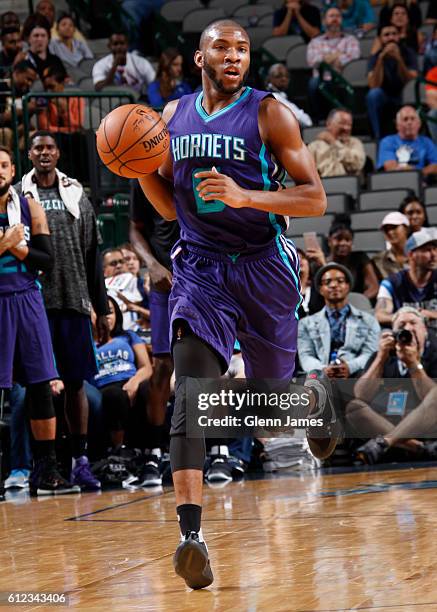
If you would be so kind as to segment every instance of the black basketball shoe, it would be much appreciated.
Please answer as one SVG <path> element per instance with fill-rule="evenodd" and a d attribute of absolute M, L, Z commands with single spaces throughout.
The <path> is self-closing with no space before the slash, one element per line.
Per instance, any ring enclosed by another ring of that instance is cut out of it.
<path fill-rule="evenodd" d="M 213 576 L 208 555 L 208 551 L 205 543 L 199 541 L 199 533 L 192 531 L 188 531 L 184 539 L 177 548 L 173 558 L 173 562 L 176 573 L 184 579 L 188 587 L 196 590 L 209 586 L 213 581 Z"/>
<path fill-rule="evenodd" d="M 389 448 L 389 446 L 383 437 L 384 436 L 378 436 L 378 437 L 371 439 L 363 445 L 357 449 L 356 453 L 356 457 L 359 462 L 369 465 L 373 465 L 379 463 L 383 460 L 385 454 Z"/>
<path fill-rule="evenodd" d="M 34 469 L 31 474 L 29 480 L 29 490 L 31 496 L 68 494 L 81 492 L 80 486 L 72 484 L 63 478 L 59 472 L 57 467 L 55 458 L 51 457 L 44 457 L 36 462 Z"/>
<path fill-rule="evenodd" d="M 311 389 L 316 397 L 317 403 L 308 415 L 308 419 L 322 419 L 324 425 L 318 426 L 309 426 L 306 431 L 308 444 L 313 455 L 318 459 L 323 460 L 328 458 L 334 451 L 341 436 L 342 429 L 340 421 L 335 411 L 332 386 L 328 378 L 316 372 L 310 372 L 304 384 L 304 387 Z"/>

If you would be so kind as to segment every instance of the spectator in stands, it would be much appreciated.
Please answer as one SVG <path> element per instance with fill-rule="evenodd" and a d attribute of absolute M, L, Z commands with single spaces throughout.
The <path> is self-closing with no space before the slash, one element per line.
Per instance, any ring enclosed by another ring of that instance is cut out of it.
<path fill-rule="evenodd" d="M 386 451 L 395 446 L 405 448 L 418 459 L 437 459 L 436 443 L 424 442 L 415 437 L 437 437 L 437 385 L 433 379 L 437 379 L 437 342 L 427 331 L 423 317 L 419 311 L 410 307 L 403 307 L 397 311 L 393 319 L 393 329 L 395 333 L 404 332 L 404 338 L 395 336 L 389 329 L 381 334 L 378 350 L 371 356 L 362 375 L 356 383 L 354 389 L 355 398 L 346 406 L 346 418 L 354 434 L 361 438 L 372 438 L 357 450 L 358 456 L 363 463 L 374 464 L 389 459 L 398 459 L 402 457 L 398 452 L 396 456 Z M 411 333 L 411 340 L 405 336 L 405 332 Z"/>
<path fill-rule="evenodd" d="M 142 303 L 142 296 L 137 287 L 137 277 L 127 270 L 127 265 L 121 247 L 109 248 L 103 252 L 103 270 L 105 278 L 105 283 L 108 294 L 116 300 L 123 314 L 123 325 L 124 329 L 137 329 L 138 313 L 131 307 L 129 307 L 129 303 L 140 307 Z"/>
<path fill-rule="evenodd" d="M 290 75 L 288 70 L 284 64 L 277 63 L 270 66 L 267 76 L 266 83 L 266 89 L 272 92 L 275 98 L 280 101 L 292 111 L 296 117 L 301 127 L 308 127 L 312 126 L 312 118 L 300 108 L 289 100 L 287 93 L 290 81 Z"/>
<path fill-rule="evenodd" d="M 85 108 L 85 102 L 83 98 L 73 97 L 49 99 L 46 108 L 41 108 L 38 117 L 38 129 L 43 130 L 49 130 L 52 132 L 73 133 L 78 131 L 82 128 L 83 124 Z M 54 66 L 50 66 L 44 70 L 42 79 L 45 91 L 63 94 L 65 90 L 65 85 L 68 75 L 65 69 Z"/>
<path fill-rule="evenodd" d="M 427 125 L 434 143 L 437 144 L 437 65 L 426 72 L 425 76 L 426 80 L 433 82 L 425 84 L 425 99 L 426 103 L 429 108 Z M 434 36 L 436 36 L 437 26 L 434 31 Z"/>
<path fill-rule="evenodd" d="M 102 407 L 105 419 L 108 424 L 111 437 L 112 449 L 110 453 L 115 452 L 125 441 L 124 437 L 133 409 L 145 411 L 147 404 L 147 382 L 152 374 L 152 367 L 144 341 L 134 332 L 123 330 L 123 317 L 117 302 L 109 296 L 109 313 L 108 317 L 109 331 L 109 340 L 103 344 L 98 344 L 96 353 L 99 370 L 94 378 L 93 383 L 100 391 L 102 395 Z M 162 445 L 160 439 L 156 445 Z"/>
<path fill-rule="evenodd" d="M 370 299 L 374 299 L 377 294 L 379 285 L 376 274 L 370 259 L 365 252 L 357 251 L 352 251 L 354 233 L 351 227 L 351 220 L 348 214 L 337 214 L 334 218 L 329 233 L 328 241 L 329 253 L 327 259 L 321 249 L 307 249 L 306 254 L 312 264 L 314 270 L 323 266 L 328 262 L 334 262 L 343 265 L 351 272 L 353 280 L 351 289 L 353 292 L 362 293 Z"/>
<path fill-rule="evenodd" d="M 386 0 L 379 14 L 378 28 L 380 26 L 389 24 L 391 19 L 391 13 L 394 5 L 401 4 L 407 8 L 410 25 L 418 30 L 422 24 L 422 13 L 417 0 L 404 0 L 400 3 L 399 0 Z"/>
<path fill-rule="evenodd" d="M 183 58 L 178 49 L 174 48 L 168 48 L 162 52 L 159 61 L 156 78 L 149 86 L 147 92 L 149 103 L 154 107 L 162 107 L 170 101 L 178 99 L 184 95 L 192 93 L 191 86 L 183 79 Z"/>
<path fill-rule="evenodd" d="M 325 14 L 324 21 L 325 33 L 311 40 L 308 46 L 307 53 L 307 62 L 309 66 L 313 68 L 313 75 L 308 84 L 309 97 L 312 110 L 312 116 L 318 119 L 322 117 L 324 112 L 327 108 L 327 104 L 324 97 L 318 92 L 318 88 L 322 80 L 329 82 L 331 75 L 327 72 L 320 74 L 319 67 L 322 62 L 329 64 L 332 68 L 338 72 L 342 72 L 344 66 L 353 60 L 359 58 L 360 54 L 360 48 L 358 39 L 354 35 L 345 34 L 342 30 L 342 18 L 341 11 L 335 7 L 330 7 Z"/>
<path fill-rule="evenodd" d="M 321 310 L 324 305 L 324 300 L 317 290 L 316 290 L 312 281 L 312 278 L 310 262 L 305 252 L 298 248 L 297 251 L 299 258 L 299 274 L 301 286 L 301 291 L 303 298 L 299 311 L 299 319 L 303 318 L 308 315 L 311 315 Z"/>
<path fill-rule="evenodd" d="M 54 252 L 54 266 L 52 271 L 39 278 L 49 321 L 57 369 L 65 387 L 65 414 L 71 437 L 73 459 L 72 482 L 86 489 L 99 489 L 100 484 L 91 473 L 87 455 L 88 405 L 82 381 L 92 378 L 97 373 L 93 343 L 90 333 L 92 306 L 97 314 L 97 327 L 101 343 L 108 338 L 108 326 L 106 316 L 108 308 L 98 241 L 97 222 L 93 207 L 86 195 L 81 184 L 57 170 L 60 153 L 54 135 L 49 132 L 39 131 L 31 136 L 28 156 L 34 168 L 15 186 L 17 192 L 32 196 L 40 202 L 46 213 Z"/>
<path fill-rule="evenodd" d="M 426 18 L 425 23 L 434 25 L 437 24 L 437 4 L 434 2 L 429 2 L 427 15 Z"/>
<path fill-rule="evenodd" d="M 48 22 L 42 15 L 34 14 L 27 18 L 23 26 L 23 38 L 28 44 L 28 51 L 23 53 L 23 58 L 30 62 L 34 67 L 40 78 L 42 80 L 44 70 L 50 66 L 60 68 L 64 68 L 63 62 L 49 51 L 50 33 L 50 27 Z"/>
<path fill-rule="evenodd" d="M 50 45 L 50 51 L 62 60 L 63 64 L 67 66 L 77 67 L 83 59 L 93 59 L 94 56 L 85 41 L 78 40 L 74 36 L 76 29 L 75 23 L 72 16 L 64 13 L 57 19 L 57 30 L 59 38 L 52 39 Z"/>
<path fill-rule="evenodd" d="M 359 139 L 352 136 L 352 128 L 353 120 L 352 113 L 343 109 L 332 109 L 328 115 L 326 123 L 326 128 L 317 135 L 314 141 L 309 144 L 309 149 L 314 158 L 318 172 L 323 177 L 345 175 L 359 175 L 363 169 L 366 161 L 366 156 L 363 145 Z"/>
<path fill-rule="evenodd" d="M 422 48 L 425 41 L 424 35 L 420 32 L 418 32 L 417 27 L 411 23 L 407 7 L 400 3 L 394 3 L 389 11 L 388 19 L 383 25 L 391 25 L 395 26 L 399 34 L 399 41 L 402 46 L 406 46 L 418 53 Z M 375 39 L 374 43 L 372 46 L 372 53 L 376 53 L 381 47 L 381 40 Z"/>
<path fill-rule="evenodd" d="M 374 12 L 369 0 L 340 0 L 339 6 L 342 10 L 343 26 L 346 30 L 358 30 L 358 34 L 362 35 L 366 32 L 372 30 L 376 25 L 376 20 Z"/>
<path fill-rule="evenodd" d="M 300 35 L 306 44 L 312 39 L 320 35 L 321 29 L 321 18 L 319 8 L 313 5 L 307 0 L 284 0 L 284 5 L 275 11 L 273 17 L 273 36 Z"/>
<path fill-rule="evenodd" d="M 141 329 L 150 329 L 150 321 L 149 298 L 148 293 L 145 288 L 145 279 L 146 275 L 141 275 L 141 263 L 137 254 L 129 243 L 125 243 L 119 247 L 123 255 L 127 271 L 135 276 L 137 280 L 137 288 L 142 298 L 142 304 L 137 304 L 129 301 L 121 294 L 119 294 L 119 298 L 124 302 L 126 309 L 139 315 L 138 324 Z"/>
<path fill-rule="evenodd" d="M 364 368 L 370 356 L 376 350 L 380 331 L 379 325 L 373 315 L 360 310 L 350 305 L 348 296 L 354 279 L 348 269 L 337 263 L 332 262 L 319 269 L 314 280 L 315 287 L 325 300 L 325 307 L 320 311 L 299 321 L 298 334 L 298 354 L 302 369 L 307 373 L 315 370 L 323 372 L 328 378 L 348 378 L 355 375 Z"/>
<path fill-rule="evenodd" d="M 391 247 L 375 255 L 372 259 L 374 265 L 379 279 L 383 279 L 406 268 L 408 264 L 408 259 L 405 253 L 405 248 L 409 232 L 409 221 L 407 217 L 399 212 L 391 212 L 386 215 L 382 221 L 380 228 L 383 231 L 385 240 Z"/>
<path fill-rule="evenodd" d="M 418 74 L 417 65 L 417 56 L 414 51 L 404 46 L 399 46 L 399 33 L 395 26 L 391 25 L 378 27 L 378 35 L 381 45 L 381 49 L 372 55 L 369 60 L 368 71 L 368 83 L 370 90 L 366 97 L 369 119 L 375 138 L 379 140 L 382 134 L 382 126 L 383 116 L 391 117 L 401 104 L 401 95 L 404 85 L 412 79 L 416 78 Z"/>
<path fill-rule="evenodd" d="M 425 75 L 432 69 L 437 67 L 437 23 L 434 27 L 433 31 L 426 43 L 424 53 L 423 75 Z M 437 81 L 437 78 L 432 78 L 432 76 L 429 80 Z"/>
<path fill-rule="evenodd" d="M 35 11 L 39 14 L 43 15 L 49 23 L 51 30 L 50 34 L 52 39 L 57 39 L 59 35 L 55 21 L 55 7 L 54 3 L 50 0 L 40 0 L 36 6 Z M 75 29 L 74 38 L 82 42 L 86 42 L 85 38 L 81 32 L 77 29 Z"/>
<path fill-rule="evenodd" d="M 429 227 L 429 223 L 425 205 L 416 195 L 407 196 L 402 202 L 398 210 L 407 217 L 409 221 L 409 235 L 422 229 L 422 227 Z"/>
<path fill-rule="evenodd" d="M 14 66 L 12 72 L 12 82 L 9 86 L 5 83 L 0 83 L 0 136 L 2 144 L 12 150 L 14 145 L 13 134 L 14 126 L 18 131 L 18 138 L 20 147 L 24 146 L 24 131 L 23 114 L 22 97 L 27 94 L 38 76 L 32 64 L 26 61 L 21 61 Z M 31 100 L 28 104 L 28 111 L 30 116 L 33 116 L 37 110 L 37 105 L 35 100 Z M 15 102 L 15 108 L 16 124 L 14 124 L 13 105 Z M 6 88 L 1 93 L 2 85 Z M 12 86 L 14 95 L 12 96 Z"/>
<path fill-rule="evenodd" d="M 21 30 L 20 20 L 18 15 L 12 11 L 8 11 L 0 15 L 0 29 L 8 28 L 12 27 L 13 28 L 17 28 Z"/>
<path fill-rule="evenodd" d="M 109 39 L 108 46 L 111 53 L 101 59 L 94 65 L 92 73 L 93 81 L 96 91 L 101 91 L 104 87 L 112 85 L 126 85 L 136 90 L 141 93 L 144 93 L 150 83 L 155 80 L 156 74 L 154 69 L 148 60 L 132 53 L 128 52 L 128 38 L 126 34 L 122 33 L 113 33 Z"/>
<path fill-rule="evenodd" d="M 437 228 L 425 228 L 412 234 L 408 240 L 406 246 L 409 268 L 392 275 L 382 281 L 378 292 L 375 315 L 382 326 L 392 326 L 395 312 L 403 306 L 412 306 L 420 310 L 421 314 L 427 321 L 427 327 L 437 331 Z"/>
<path fill-rule="evenodd" d="M 381 140 L 378 152 L 377 168 L 388 171 L 420 169 L 424 177 L 437 173 L 437 147 L 429 137 L 419 135 L 421 125 L 421 121 L 417 112 L 414 107 L 407 105 L 399 110 L 396 116 L 396 122 L 397 134 L 386 136 Z"/>
<path fill-rule="evenodd" d="M 1 29 L 1 43 L 0 66 L 5 67 L 9 67 L 13 65 L 17 56 L 21 51 L 22 45 L 20 29 L 16 25 Z"/>

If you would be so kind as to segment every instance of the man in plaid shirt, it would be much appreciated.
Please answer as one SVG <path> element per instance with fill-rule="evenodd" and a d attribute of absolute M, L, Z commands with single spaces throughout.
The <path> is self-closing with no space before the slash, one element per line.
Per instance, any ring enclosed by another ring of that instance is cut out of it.
<path fill-rule="evenodd" d="M 313 75 L 308 84 L 309 96 L 312 112 L 312 116 L 317 119 L 323 118 L 329 109 L 327 107 L 327 101 L 318 93 L 318 87 L 321 79 L 327 81 L 331 79 L 329 73 L 320 74 L 318 68 L 321 62 L 331 65 L 334 70 L 342 72 L 344 66 L 354 59 L 358 59 L 360 55 L 360 48 L 358 39 L 354 35 L 345 34 L 342 30 L 342 15 L 340 9 L 333 7 L 326 11 L 324 19 L 324 25 L 325 33 L 311 40 L 308 46 L 307 53 L 307 62 L 309 66 L 313 68 Z"/>

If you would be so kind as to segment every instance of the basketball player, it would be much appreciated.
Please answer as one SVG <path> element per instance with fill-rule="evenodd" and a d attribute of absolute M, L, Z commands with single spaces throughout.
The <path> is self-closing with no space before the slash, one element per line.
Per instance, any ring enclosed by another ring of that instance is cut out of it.
<path fill-rule="evenodd" d="M 71 436 L 73 463 L 71 481 L 85 490 L 97 490 L 102 486 L 91 471 L 87 455 L 88 403 L 83 385 L 84 380 L 92 378 L 98 372 L 91 330 L 91 305 L 97 314 L 96 324 L 100 342 L 105 343 L 108 338 L 108 325 L 106 317 L 108 310 L 106 291 L 99 248 L 96 217 L 92 206 L 79 182 L 66 176 L 57 169 L 60 152 L 53 134 L 46 131 L 38 131 L 31 136 L 29 154 L 33 168 L 16 186 L 17 192 L 32 196 L 40 202 L 46 214 L 50 230 L 55 258 L 53 269 L 41 279 L 42 288 L 58 370 L 65 387 L 65 413 Z"/>
<path fill-rule="evenodd" d="M 228 367 L 236 336 L 240 342 L 247 378 L 291 379 L 296 355 L 297 312 L 301 299 L 298 277 L 298 255 L 282 236 L 288 217 L 319 216 L 326 211 L 326 197 L 311 156 L 302 142 L 298 124 L 292 112 L 266 92 L 258 91 L 244 85 L 249 70 L 250 44 L 246 31 L 236 22 L 222 20 L 209 25 L 202 34 L 194 59 L 202 74 L 202 91 L 169 103 L 162 114 L 171 134 L 171 153 L 159 171 L 139 180 L 147 198 L 166 219 L 178 218 L 181 229 L 181 240 L 172 251 L 173 283 L 169 302 L 176 381 L 176 399 L 171 431 L 170 455 L 182 542 L 174 555 L 175 570 L 193 590 L 205 587 L 214 581 L 201 529 L 202 471 L 204 463 L 204 440 L 186 438 L 186 402 L 183 377 L 218 378 Z M 297 185 L 284 189 L 280 183 L 286 170 Z"/>
<path fill-rule="evenodd" d="M 34 441 L 35 466 L 30 476 L 30 493 L 34 495 L 57 494 L 75 492 L 80 492 L 80 488 L 72 485 L 61 477 L 57 469 L 55 449 L 56 420 L 49 381 L 58 377 L 54 362 L 50 333 L 42 296 L 37 284 L 38 270 L 48 273 L 54 264 L 48 226 L 43 208 L 32 199 L 19 196 L 11 186 L 15 170 L 9 151 L 0 146 L 0 323 L 1 331 L 0 354 L 0 389 L 12 388 L 14 367 L 17 378 L 26 385 L 30 407 L 30 420 Z"/>

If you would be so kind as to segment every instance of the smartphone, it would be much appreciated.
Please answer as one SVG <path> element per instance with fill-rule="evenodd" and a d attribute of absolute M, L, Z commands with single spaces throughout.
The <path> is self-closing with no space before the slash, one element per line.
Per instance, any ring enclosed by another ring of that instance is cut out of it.
<path fill-rule="evenodd" d="M 321 247 L 319 242 L 317 236 L 316 232 L 304 232 L 303 235 L 305 250 L 310 249 L 320 249 Z"/>

